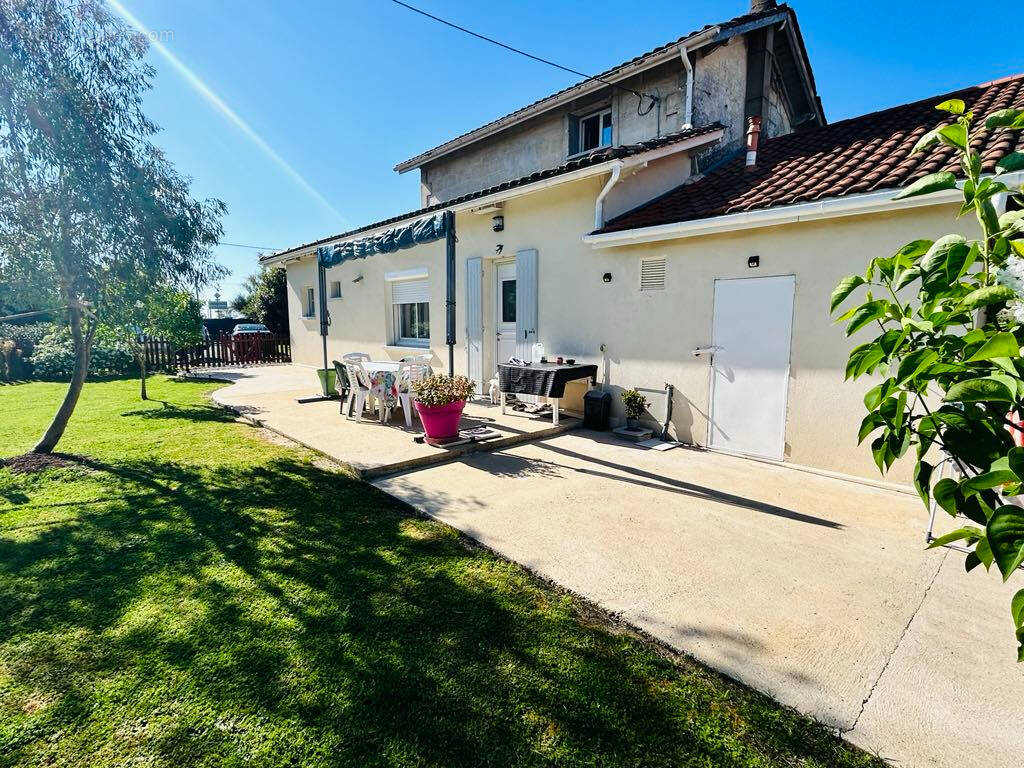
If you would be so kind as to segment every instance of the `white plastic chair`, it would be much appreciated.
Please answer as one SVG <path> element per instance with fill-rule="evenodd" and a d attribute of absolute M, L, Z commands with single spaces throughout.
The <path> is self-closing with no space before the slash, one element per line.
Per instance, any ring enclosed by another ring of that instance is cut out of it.
<path fill-rule="evenodd" d="M 353 353 L 348 353 L 342 356 L 342 360 L 347 362 L 352 361 L 370 361 L 371 359 L 370 355 L 366 353 L 361 353 L 355 352 Z"/>
<path fill-rule="evenodd" d="M 345 364 L 350 383 L 349 396 L 347 404 L 349 417 L 353 415 L 352 407 L 355 406 L 355 418 L 357 422 L 362 421 L 362 415 L 369 399 L 372 406 L 371 384 L 369 376 L 360 359 L 348 359 L 349 355 L 345 355 Z"/>
<path fill-rule="evenodd" d="M 430 376 L 431 372 L 430 366 L 423 362 L 410 362 L 401 362 L 397 375 L 398 399 L 403 412 L 406 428 L 412 428 L 412 397 L 414 393 L 414 384 Z"/>

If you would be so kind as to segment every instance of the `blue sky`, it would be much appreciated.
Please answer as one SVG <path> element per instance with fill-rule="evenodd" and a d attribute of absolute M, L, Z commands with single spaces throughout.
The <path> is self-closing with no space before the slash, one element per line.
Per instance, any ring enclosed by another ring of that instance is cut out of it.
<path fill-rule="evenodd" d="M 294 245 L 418 207 L 418 173 L 396 174 L 391 168 L 398 162 L 578 80 L 571 75 L 509 53 L 420 17 L 386 0 L 118 0 L 253 132 L 247 133 L 202 95 L 199 88 L 153 49 L 149 56 L 158 73 L 145 109 L 164 130 L 155 138 L 182 172 L 194 178 L 194 194 L 226 201 L 225 241 L 274 248 Z M 961 56 L 951 53 L 953 30 L 976 42 L 1016 5 L 1004 0 L 974 6 L 987 12 L 966 14 L 962 2 L 851 2 L 793 0 L 828 119 L 833 121 L 1023 71 L 1024 59 L 1016 45 L 971 45 L 981 52 Z M 743 13 L 748 0 L 674 0 L 562 2 L 531 0 L 498 4 L 464 1 L 414 0 L 411 4 L 580 71 L 596 73 L 700 27 Z M 216 255 L 234 273 L 220 284 L 224 298 L 232 298 L 244 276 L 255 270 L 256 251 L 222 245 Z"/>

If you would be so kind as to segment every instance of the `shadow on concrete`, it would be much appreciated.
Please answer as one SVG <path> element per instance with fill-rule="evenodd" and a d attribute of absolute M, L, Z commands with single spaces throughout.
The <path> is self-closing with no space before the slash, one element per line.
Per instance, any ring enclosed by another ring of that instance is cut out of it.
<path fill-rule="evenodd" d="M 486 462 L 498 462 L 499 469 L 494 474 L 508 477 L 523 476 L 553 476 L 562 473 L 584 474 L 599 478 L 636 485 L 654 490 L 665 491 L 703 499 L 808 524 L 839 530 L 844 528 L 843 524 L 830 520 L 743 496 L 680 480 L 633 466 L 609 461 L 553 445 L 547 439 L 532 443 L 536 448 L 579 461 L 591 466 L 580 467 L 561 463 L 549 462 L 498 452 L 492 453 Z M 644 449 L 623 442 L 623 447 L 646 453 Z"/>

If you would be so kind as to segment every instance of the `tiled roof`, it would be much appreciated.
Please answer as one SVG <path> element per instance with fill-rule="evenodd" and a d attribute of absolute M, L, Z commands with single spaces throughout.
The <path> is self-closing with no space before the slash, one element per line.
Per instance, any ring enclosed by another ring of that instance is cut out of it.
<path fill-rule="evenodd" d="M 911 156 L 911 148 L 925 132 L 952 121 L 948 114 L 934 109 L 935 105 L 949 98 L 960 98 L 975 115 L 972 147 L 982 155 L 984 173 L 992 173 L 996 162 L 1012 150 L 1024 151 L 1024 132 L 982 129 L 985 117 L 993 111 L 1009 107 L 1024 108 L 1024 74 L 1015 76 L 765 141 L 760 144 L 755 170 L 745 170 L 743 153 L 702 178 L 684 184 L 647 203 L 610 220 L 597 234 L 661 225 L 887 189 L 899 188 L 927 173 L 946 170 L 961 174 L 954 149 L 945 145 Z"/>
<path fill-rule="evenodd" d="M 518 118 L 550 101 L 555 100 L 572 90 L 588 83 L 613 78 L 625 69 L 641 63 L 650 57 L 655 56 L 677 47 L 688 39 L 717 26 L 722 33 L 781 14 L 789 14 L 795 21 L 795 15 L 785 3 L 757 12 L 748 13 L 715 25 L 708 25 L 675 40 L 664 44 L 585 80 L 581 81 L 518 109 L 506 115 L 465 133 L 448 140 L 395 166 L 395 170 L 413 168 L 429 159 L 434 154 L 478 132 L 485 133 L 502 123 L 515 123 Z"/>
<path fill-rule="evenodd" d="M 280 256 L 349 237 L 381 227 L 400 222 L 487 196 L 616 159 L 622 159 L 723 130 L 721 123 L 713 123 L 706 126 L 679 130 L 654 139 L 634 144 L 602 148 L 574 158 L 559 166 L 541 171 L 436 204 L 392 217 L 337 234 L 299 245 L 261 257 L 261 261 L 267 261 Z"/>

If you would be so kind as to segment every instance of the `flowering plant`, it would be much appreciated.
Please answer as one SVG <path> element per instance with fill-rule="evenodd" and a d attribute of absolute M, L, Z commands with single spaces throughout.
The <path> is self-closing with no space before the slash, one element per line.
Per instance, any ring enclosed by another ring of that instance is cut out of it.
<path fill-rule="evenodd" d="M 865 328 L 878 329 L 877 337 L 852 349 L 846 368 L 847 379 L 876 373 L 878 382 L 863 396 L 867 411 L 858 433 L 859 442 L 876 433 L 870 448 L 881 473 L 914 447 L 916 454 L 914 484 L 926 507 L 934 502 L 952 516 L 972 522 L 931 541 L 932 548 L 956 542 L 967 549 L 966 570 L 995 565 L 1006 581 L 1024 564 L 1024 509 L 1017 504 L 1024 495 L 1024 364 L 1021 353 L 1024 328 L 1024 199 L 1011 174 L 1024 170 L 1024 152 L 1011 152 L 983 169 L 983 158 L 972 146 L 972 116 L 961 99 L 951 99 L 936 106 L 954 120 L 921 136 L 912 153 L 950 146 L 963 174 L 961 216 L 973 212 L 982 230 L 976 240 L 953 234 L 911 242 L 891 256 L 871 259 L 864 274 L 845 277 L 831 294 L 831 309 L 834 313 L 855 290 L 866 287 L 865 300 L 840 316 L 848 336 Z M 925 175 L 895 196 L 900 199 L 958 188 L 957 177 L 948 170 Z M 988 115 L 983 128 L 990 132 L 1024 129 L 1024 109 L 1000 109 Z M 1024 662 L 1024 588 L 1011 599 L 1011 615 L 1019 644 L 1018 659 Z M 933 483 L 939 459 L 948 463 L 953 472 Z"/>
<path fill-rule="evenodd" d="M 468 400 L 473 394 L 475 389 L 475 382 L 464 376 L 457 376 L 451 377 L 439 375 L 428 377 L 413 384 L 415 399 L 426 407 L 435 407 Z"/>

